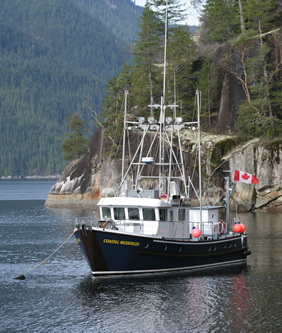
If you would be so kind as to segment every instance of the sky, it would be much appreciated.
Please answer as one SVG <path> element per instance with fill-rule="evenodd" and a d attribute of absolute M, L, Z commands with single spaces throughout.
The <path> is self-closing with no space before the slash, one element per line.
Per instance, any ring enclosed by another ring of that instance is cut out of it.
<path fill-rule="evenodd" d="M 189 25 L 199 25 L 199 20 L 198 18 L 199 14 L 194 10 L 193 10 L 192 6 L 190 6 L 188 14 L 188 18 L 185 23 L 187 23 Z M 135 0 L 136 5 L 143 6 L 144 8 L 146 1 L 147 0 Z M 185 4 L 188 7 L 187 5 L 189 5 L 190 1 L 185 0 L 181 0 L 181 3 Z M 189 13 L 190 11 L 190 15 Z"/>

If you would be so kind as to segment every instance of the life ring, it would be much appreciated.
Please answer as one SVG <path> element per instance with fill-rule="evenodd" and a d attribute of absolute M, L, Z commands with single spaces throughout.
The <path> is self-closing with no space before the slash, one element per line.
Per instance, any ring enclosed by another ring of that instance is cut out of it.
<path fill-rule="evenodd" d="M 161 194 L 159 198 L 160 200 L 165 201 L 167 200 L 168 196 L 167 194 Z"/>
<path fill-rule="evenodd" d="M 221 219 L 218 224 L 218 231 L 220 234 L 224 234 L 225 232 L 225 226 L 223 222 L 222 221 Z"/>

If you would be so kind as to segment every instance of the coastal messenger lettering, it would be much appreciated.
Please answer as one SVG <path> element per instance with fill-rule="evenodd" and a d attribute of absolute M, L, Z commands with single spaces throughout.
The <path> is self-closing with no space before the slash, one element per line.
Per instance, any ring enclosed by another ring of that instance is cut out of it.
<path fill-rule="evenodd" d="M 119 244 L 119 240 L 108 239 L 104 239 L 103 242 L 106 243 L 115 244 Z"/>
<path fill-rule="evenodd" d="M 111 244 L 115 244 L 134 246 L 139 246 L 140 243 L 139 242 L 123 241 L 116 240 L 112 239 L 104 239 L 103 242 L 106 243 Z"/>
<path fill-rule="evenodd" d="M 139 246 L 139 242 L 124 241 L 120 241 L 120 244 L 123 245 L 124 245 Z"/>

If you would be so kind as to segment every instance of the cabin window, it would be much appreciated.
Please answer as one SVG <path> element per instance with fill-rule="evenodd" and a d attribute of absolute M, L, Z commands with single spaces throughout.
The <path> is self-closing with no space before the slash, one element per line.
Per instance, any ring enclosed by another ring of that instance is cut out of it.
<path fill-rule="evenodd" d="M 139 209 L 137 208 L 128 208 L 128 215 L 130 220 L 137 220 L 141 219 L 139 217 Z"/>
<path fill-rule="evenodd" d="M 124 220 L 125 218 L 125 212 L 124 208 L 114 208 L 114 219 L 117 220 Z"/>
<path fill-rule="evenodd" d="M 105 219 L 110 218 L 111 218 L 111 212 L 109 207 L 102 207 L 102 218 L 107 218 Z"/>
<path fill-rule="evenodd" d="M 166 221 L 167 219 L 167 210 L 165 209 L 159 209 L 160 221 Z"/>
<path fill-rule="evenodd" d="M 143 211 L 143 218 L 146 222 L 147 221 L 155 220 L 155 210 L 152 208 L 144 208 Z"/>
<path fill-rule="evenodd" d="M 185 209 L 179 209 L 178 214 L 178 220 L 180 221 L 184 221 L 185 219 Z"/>

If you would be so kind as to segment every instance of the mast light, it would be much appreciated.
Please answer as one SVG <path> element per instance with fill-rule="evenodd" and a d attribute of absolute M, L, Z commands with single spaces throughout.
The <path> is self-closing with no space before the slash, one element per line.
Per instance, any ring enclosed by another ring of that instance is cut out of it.
<path fill-rule="evenodd" d="M 145 118 L 143 117 L 139 117 L 138 120 L 139 124 L 143 124 L 145 122 Z"/>
<path fill-rule="evenodd" d="M 181 117 L 176 117 L 175 122 L 177 124 L 181 124 L 183 122 L 183 118 Z"/>

